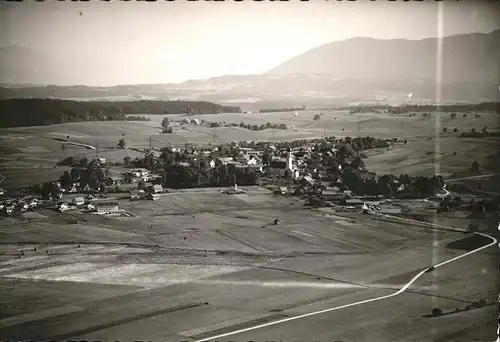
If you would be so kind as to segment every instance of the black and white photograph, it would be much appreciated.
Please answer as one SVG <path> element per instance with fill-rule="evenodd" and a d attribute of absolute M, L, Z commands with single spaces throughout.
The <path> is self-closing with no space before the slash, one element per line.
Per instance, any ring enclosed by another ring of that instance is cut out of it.
<path fill-rule="evenodd" d="M 385 1 L 288 0 L 28 1 L 0 2 L 0 340 L 202 342 L 490 342 L 499 341 L 500 199 L 500 1 L 462 0 Z"/>

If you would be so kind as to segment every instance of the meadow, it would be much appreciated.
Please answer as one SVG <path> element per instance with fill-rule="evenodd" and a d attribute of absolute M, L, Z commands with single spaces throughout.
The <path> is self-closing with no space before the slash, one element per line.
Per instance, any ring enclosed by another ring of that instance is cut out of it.
<path fill-rule="evenodd" d="M 496 138 L 476 139 L 457 137 L 462 132 L 473 129 L 479 131 L 486 126 L 490 132 L 498 130 L 498 115 L 491 113 L 482 113 L 479 119 L 470 114 L 465 119 L 460 112 L 455 119 L 447 113 L 431 113 L 430 117 L 425 117 L 421 114 L 411 117 L 407 114 L 383 114 L 375 113 L 351 114 L 347 111 L 335 110 L 306 110 L 295 116 L 290 112 L 251 114 L 231 113 L 189 116 L 198 119 L 231 123 L 263 124 L 268 123 L 289 125 L 288 130 L 274 129 L 254 131 L 239 127 L 227 127 L 213 128 L 196 125 L 181 125 L 177 122 L 187 117 L 183 114 L 166 115 L 172 123 L 173 133 L 161 133 L 161 123 L 164 115 L 139 115 L 149 117 L 151 121 L 83 122 L 31 127 L 0 129 L 0 147 L 14 149 L 16 153 L 5 155 L 0 159 L 0 174 L 6 177 L 2 187 L 20 186 L 53 179 L 54 174 L 61 174 L 64 168 L 54 167 L 56 162 L 69 156 L 85 156 L 90 159 L 98 154 L 96 150 L 78 146 L 63 143 L 53 139 L 66 139 L 71 142 L 87 144 L 98 148 L 99 156 L 121 162 L 125 156 L 137 157 L 142 154 L 132 149 L 155 148 L 182 146 L 187 143 L 202 145 L 215 145 L 235 141 L 281 141 L 316 138 L 327 136 L 343 137 L 368 136 L 406 139 L 409 144 L 397 145 L 392 149 L 370 150 L 365 163 L 369 169 L 379 173 L 426 175 L 435 173 L 452 174 L 469 167 L 473 160 L 477 160 L 485 168 L 494 161 Z M 123 137 L 127 144 L 127 150 L 117 149 L 117 143 Z M 314 114 L 322 114 L 320 120 L 313 120 Z M 442 127 L 447 127 L 449 132 L 443 133 Z M 458 128 L 458 132 L 453 132 L 453 128 Z"/>

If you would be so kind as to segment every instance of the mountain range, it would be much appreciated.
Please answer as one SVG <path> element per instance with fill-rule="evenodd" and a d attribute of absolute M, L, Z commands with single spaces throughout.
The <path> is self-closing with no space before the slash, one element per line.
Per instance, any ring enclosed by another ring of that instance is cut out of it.
<path fill-rule="evenodd" d="M 201 80 L 192 80 L 177 84 L 132 85 L 108 87 L 74 86 L 39 86 L 35 85 L 57 83 L 53 70 L 58 67 L 71 68 L 71 60 L 61 64 L 46 56 L 26 48 L 15 46 L 8 46 L 1 49 L 3 86 L 0 92 L 0 98 L 25 97 L 41 97 L 68 98 L 84 100 L 96 99 L 123 100 L 151 99 L 168 100 L 180 99 L 230 103 L 246 108 L 296 107 L 305 104 L 311 106 L 326 106 L 362 102 L 393 103 L 410 102 L 436 102 L 439 91 L 444 102 L 473 102 L 500 101 L 499 77 L 500 73 L 500 29 L 489 33 L 474 33 L 451 36 L 440 39 L 430 38 L 420 40 L 357 38 L 334 42 L 315 48 L 293 58 L 260 75 L 230 75 Z M 439 76 L 441 70 L 441 83 Z"/>

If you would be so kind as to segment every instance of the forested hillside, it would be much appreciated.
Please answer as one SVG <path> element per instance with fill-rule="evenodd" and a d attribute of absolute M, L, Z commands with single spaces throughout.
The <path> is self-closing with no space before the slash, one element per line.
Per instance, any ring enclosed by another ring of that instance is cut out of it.
<path fill-rule="evenodd" d="M 67 122 L 90 121 L 102 121 L 125 120 L 126 114 L 170 114 L 184 113 L 191 114 L 210 114 L 226 112 L 240 112 L 240 107 L 234 107 L 222 106 L 214 103 L 206 102 L 171 101 L 145 101 L 123 102 L 109 102 L 105 101 L 99 102 L 75 101 L 71 101 L 52 99 L 9 99 L 0 101 L 0 127 L 11 127 L 34 126 L 54 124 Z"/>

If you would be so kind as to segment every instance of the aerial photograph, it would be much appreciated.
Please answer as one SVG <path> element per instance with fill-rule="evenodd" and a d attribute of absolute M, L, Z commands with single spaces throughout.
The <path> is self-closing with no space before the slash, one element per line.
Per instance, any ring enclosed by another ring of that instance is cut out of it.
<path fill-rule="evenodd" d="M 500 1 L 298 1 L 48 1 L 2 2 L 0 6 L 0 340 L 216 342 L 303 342 L 499 342 L 500 320 Z"/>

